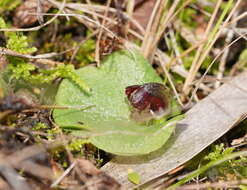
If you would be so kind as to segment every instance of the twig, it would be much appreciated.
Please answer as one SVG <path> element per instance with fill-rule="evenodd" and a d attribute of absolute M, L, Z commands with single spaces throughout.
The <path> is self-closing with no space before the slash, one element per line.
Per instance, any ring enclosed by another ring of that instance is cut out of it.
<path fill-rule="evenodd" d="M 196 44 L 197 44 L 198 40 L 201 40 L 200 38 L 198 39 L 198 38 L 192 30 L 178 19 L 176 19 L 176 21 L 175 19 L 173 23 L 172 21 L 172 25 L 176 31 L 178 31 L 181 36 L 188 42 L 193 45 Z"/>
<path fill-rule="evenodd" d="M 135 1 L 131 0 L 128 0 L 127 2 L 127 6 L 126 10 L 127 8 L 127 13 L 129 17 L 130 18 L 132 18 L 135 5 Z M 127 37 L 129 29 L 130 29 L 130 20 L 131 19 L 127 19 L 127 21 L 125 29 L 125 33 L 126 37 Z"/>
<path fill-rule="evenodd" d="M 189 75 L 186 79 L 184 84 L 183 91 L 185 95 L 188 95 L 190 91 L 191 86 L 190 86 L 198 70 L 202 63 L 200 62 L 199 61 L 200 58 L 204 47 L 204 44 L 201 44 L 198 49 L 194 58 L 192 64 L 190 68 Z M 211 18 L 207 26 L 206 30 L 204 34 L 203 39 L 208 39 L 210 34 L 210 31 L 213 25 L 213 23 L 220 8 L 220 6 L 222 2 L 222 0 L 218 0 L 215 8 Z"/>
<path fill-rule="evenodd" d="M 225 50 L 221 58 L 219 66 L 219 70 L 216 77 L 217 79 L 217 81 L 215 83 L 215 88 L 218 88 L 220 85 L 220 81 L 223 77 L 223 76 L 225 69 L 225 65 L 227 60 L 226 60 L 228 56 L 230 48 L 225 48 Z M 234 32 L 235 31 L 231 30 L 227 33 L 226 39 L 225 40 L 227 46 L 232 40 L 234 36 Z M 233 23 L 233 26 L 231 27 L 235 27 L 237 23 Z M 235 16 L 239 13 L 238 12 L 234 12 Z"/>
<path fill-rule="evenodd" d="M 177 59 L 179 64 L 182 66 L 183 66 L 183 63 L 181 58 L 179 58 L 180 56 L 181 55 L 179 51 L 178 46 L 176 41 L 174 32 L 172 28 L 170 28 L 169 31 L 169 35 L 171 39 L 171 45 L 176 56 L 177 57 L 178 57 L 178 59 Z"/>
<path fill-rule="evenodd" d="M 61 176 L 50 185 L 51 188 L 55 188 L 63 179 L 63 178 L 69 174 L 71 170 L 75 167 L 76 163 L 77 162 L 73 162 L 64 172 Z"/>
<path fill-rule="evenodd" d="M 104 18 L 103 15 L 95 13 L 98 12 L 104 12 L 106 7 L 105 6 L 97 5 L 82 4 L 78 3 L 67 3 L 66 6 L 66 8 L 76 10 L 82 11 L 89 14 L 94 15 L 94 13 L 97 17 L 102 18 Z M 124 12 L 123 11 L 124 16 L 132 22 L 135 26 L 141 33 L 142 34 L 146 33 L 145 32 L 144 28 L 134 19 L 133 18 L 128 16 L 129 15 Z M 117 10 L 114 8 L 109 7 L 109 12 L 114 13 L 114 14 L 117 13 Z M 58 5 L 61 3 L 54 0 L 48 0 L 53 3 Z M 108 22 L 110 20 L 111 20 L 110 18 L 106 18 Z M 93 12 L 89 10 L 93 10 L 95 12 Z"/>
<path fill-rule="evenodd" d="M 95 52 L 95 60 L 97 64 L 98 67 L 100 64 L 100 42 L 102 37 L 103 31 L 103 27 L 101 26 L 105 26 L 106 22 L 106 20 L 109 10 L 110 5 L 112 0 L 107 0 L 107 2 L 106 9 L 104 13 L 104 17 L 100 28 L 99 34 L 97 40 Z"/>
<path fill-rule="evenodd" d="M 207 44 L 204 50 L 203 49 L 203 53 L 200 57 L 197 64 L 195 62 L 195 67 L 191 69 L 191 75 L 187 78 L 183 89 L 185 94 L 188 94 L 190 91 L 190 85 L 192 81 L 193 81 L 195 77 L 197 72 L 202 64 L 206 57 L 209 53 L 212 47 L 220 35 L 223 30 L 223 28 L 227 27 L 228 24 L 230 19 L 231 19 L 236 10 L 240 4 L 241 2 L 241 0 L 238 0 L 234 5 L 234 6 L 228 16 L 223 22 L 223 24 L 216 33 L 213 37 L 214 38 L 210 38 L 210 40 Z"/>
<path fill-rule="evenodd" d="M 66 9 L 66 12 L 68 13 L 62 13 L 57 16 L 75 16 L 78 20 L 79 21 L 86 25 L 90 24 L 88 23 L 95 24 L 97 26 L 101 27 L 101 24 L 96 21 L 95 21 L 84 15 L 74 13 L 68 9 Z M 129 33 L 130 33 L 137 38 L 141 40 L 143 40 L 143 36 L 135 31 L 131 29 L 130 28 Z M 104 29 L 111 34 L 110 37 L 113 37 L 118 38 L 118 36 L 116 35 L 111 31 L 105 27 L 102 26 L 103 30 Z M 117 21 L 113 20 L 110 18 L 106 17 L 105 19 L 110 23 L 115 24 L 117 24 Z M 42 13 L 42 15 L 53 15 L 55 14 L 49 13 Z M 103 16 L 99 14 L 96 15 L 100 18 L 103 18 Z M 31 13 L 29 14 L 31 15 L 35 15 L 37 14 Z M 110 7 L 109 11 L 111 9 Z M 88 9 L 87 12 L 89 12 Z M 77 10 L 79 9 L 74 9 Z M 108 33 L 107 35 L 109 35 Z"/>
<path fill-rule="evenodd" d="M 226 49 L 222 49 L 224 50 L 221 50 L 218 54 L 210 64 L 200 79 L 197 84 L 195 88 L 192 93 L 192 95 L 190 99 L 190 103 L 191 102 L 198 89 L 200 84 L 201 84 L 204 79 L 206 75 L 209 71 L 213 65 L 220 56 L 224 51 Z M 227 46 L 224 48 L 228 48 L 236 42 L 241 39 L 243 35 L 247 35 L 247 31 L 246 33 L 240 36 L 233 41 Z"/>
<path fill-rule="evenodd" d="M 165 65 L 161 57 L 158 55 L 159 61 L 164 72 L 166 76 L 167 77 L 170 84 L 176 97 L 178 101 L 178 102 L 182 107 L 183 108 L 184 106 L 179 96 L 179 94 L 178 94 L 176 89 L 172 81 L 168 71 L 167 70 Z"/>
<path fill-rule="evenodd" d="M 176 64 L 176 61 L 184 57 L 197 48 L 203 43 L 207 40 L 205 39 L 203 40 L 202 40 L 192 46 L 186 50 L 182 52 L 183 53 L 179 56 L 171 59 L 168 64 L 170 66 L 172 66 Z"/>
<path fill-rule="evenodd" d="M 99 33 L 99 29 L 95 31 L 91 34 L 79 42 L 75 48 L 73 48 L 74 50 L 70 59 L 70 65 L 72 63 L 75 57 L 79 50 L 81 45 L 93 37 Z"/>
<path fill-rule="evenodd" d="M 44 19 L 42 15 L 39 15 L 39 13 L 42 13 L 43 0 L 37 0 L 37 10 L 36 8 L 37 15 L 37 19 L 40 25 L 44 23 Z"/>
<path fill-rule="evenodd" d="M 89 22 L 94 24 L 99 27 L 101 27 L 106 31 L 110 33 L 112 37 L 118 38 L 119 37 L 110 30 L 102 25 L 98 22 L 84 15 L 73 13 L 60 13 L 55 15 L 57 15 L 57 17 L 60 16 L 74 16 L 78 18 L 81 18 Z M 49 13 L 42 13 L 42 15 L 53 15 L 55 14 Z M 9 31 L 9 29 L 6 29 L 6 31 Z M 29 14 L 32 15 L 36 15 L 34 14 Z M 1 28 L 0 30 L 1 32 Z M 5 30 L 4 28 L 3 30 Z M 13 30 L 15 30 L 14 28 Z M 11 29 L 10 30 L 11 32 Z"/>
<path fill-rule="evenodd" d="M 45 59 L 61 55 L 66 53 L 70 51 L 72 51 L 72 49 L 67 50 L 59 53 L 54 53 L 56 52 L 51 53 L 41 54 L 33 56 L 33 55 L 19 53 L 15 51 L 5 48 L 0 47 L 0 55 L 6 55 L 18 57 L 22 58 L 31 59 Z"/>
<path fill-rule="evenodd" d="M 160 20 L 161 15 L 164 2 L 166 2 L 163 0 L 157 0 L 155 5 L 154 7 L 148 23 L 144 37 L 144 38 L 141 49 L 142 49 L 142 54 L 143 52 L 144 57 L 148 58 L 150 53 L 150 46 L 157 31 L 157 28 L 158 24 L 157 24 Z"/>
<path fill-rule="evenodd" d="M 211 17 L 211 13 L 208 12 L 204 10 L 200 7 L 197 6 L 199 5 L 191 4 L 190 7 L 198 11 L 199 11 L 205 15 L 205 16 L 210 17 Z M 202 5 L 199 3 L 198 3 L 198 4 Z"/>
<path fill-rule="evenodd" d="M 188 0 L 184 3 L 183 3 L 181 7 L 176 12 L 175 10 L 177 6 L 180 1 L 181 0 L 175 0 L 172 4 L 172 5 L 169 9 L 167 14 L 165 16 L 164 20 L 162 20 L 158 29 L 156 32 L 152 41 L 152 43 L 149 48 L 149 51 L 146 51 L 150 53 L 156 50 L 154 49 L 156 48 L 159 41 L 166 28 L 170 22 L 174 19 L 176 14 L 177 14 L 182 10 L 181 8 L 186 6 L 193 0 Z M 148 56 L 149 58 L 149 55 Z"/>
<path fill-rule="evenodd" d="M 21 170 L 33 175 L 34 176 L 51 181 L 52 181 L 53 177 L 54 177 L 51 169 L 45 166 L 40 165 L 33 162 L 34 161 L 29 161 L 27 160 L 19 163 L 12 163 L 12 164 L 16 169 Z"/>
<path fill-rule="evenodd" d="M 98 22 L 99 22 L 99 20 L 96 12 L 95 11 L 93 15 L 92 13 L 93 18 Z M 86 0 L 86 3 L 92 6 L 91 0 Z"/>
<path fill-rule="evenodd" d="M 0 160 L 1 163 L 0 168 L 1 175 L 3 175 L 6 180 L 7 180 L 11 187 L 15 190 L 21 190 L 19 189 L 26 190 L 31 190 L 31 189 L 23 178 L 10 166 L 5 162 L 5 163 L 2 160 Z M 5 164 L 3 165 L 2 165 L 3 163 Z"/>
<path fill-rule="evenodd" d="M 240 15 L 225 25 L 225 27 L 226 27 L 242 19 L 247 16 L 247 11 L 246 11 Z"/>
<path fill-rule="evenodd" d="M 238 34 L 236 35 L 240 36 L 247 41 L 247 37 L 243 35 L 246 35 L 247 31 L 247 30 L 243 30 L 241 33 L 239 30 L 233 28 L 232 30 L 236 33 L 234 34 Z"/>
<path fill-rule="evenodd" d="M 41 146 L 34 145 L 23 149 L 17 152 L 15 152 L 8 156 L 1 156 L 0 163 L 0 167 L 6 165 L 6 160 L 8 161 L 8 165 L 20 170 L 22 170 L 26 172 L 42 178 L 45 179 L 51 180 L 53 177 L 52 173 L 50 168 L 45 167 L 35 163 L 27 159 L 39 154 L 44 153 L 45 153 L 45 149 Z"/>

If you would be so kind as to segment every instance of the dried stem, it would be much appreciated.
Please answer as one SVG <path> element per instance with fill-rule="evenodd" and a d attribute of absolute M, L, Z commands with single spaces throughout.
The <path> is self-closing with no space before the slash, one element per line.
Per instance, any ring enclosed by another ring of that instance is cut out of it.
<path fill-rule="evenodd" d="M 95 60 L 97 64 L 98 67 L 100 64 L 100 43 L 103 33 L 103 27 L 101 26 L 105 26 L 106 22 L 106 20 L 109 10 L 110 5 L 112 1 L 113 0 L 107 0 L 107 2 L 106 9 L 104 13 L 104 17 L 100 28 L 99 34 L 97 40 L 95 52 Z"/>

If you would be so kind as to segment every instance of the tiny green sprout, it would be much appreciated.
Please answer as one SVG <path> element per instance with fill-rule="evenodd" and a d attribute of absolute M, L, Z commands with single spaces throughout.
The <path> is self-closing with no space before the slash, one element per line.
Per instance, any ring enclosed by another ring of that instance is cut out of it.
<path fill-rule="evenodd" d="M 140 184 L 140 175 L 132 169 L 130 169 L 132 168 L 128 169 L 128 180 L 133 183 L 137 185 L 138 184 Z"/>
<path fill-rule="evenodd" d="M 51 128 L 53 129 L 48 129 L 47 132 L 48 136 L 47 134 L 47 139 L 49 140 L 53 140 L 55 136 L 55 135 L 59 133 L 59 129 L 57 128 Z"/>
<path fill-rule="evenodd" d="M 37 130 L 46 129 L 49 127 L 43 123 L 40 123 L 40 122 L 36 124 L 33 128 L 33 130 Z"/>
<path fill-rule="evenodd" d="M 74 139 L 68 144 L 68 148 L 72 151 L 77 151 L 77 152 L 81 151 L 84 145 L 88 143 L 88 140 L 84 139 Z"/>
<path fill-rule="evenodd" d="M 10 11 L 14 9 L 20 4 L 21 4 L 21 1 L 19 0 L 1 0 L 0 3 L 0 14 L 1 14 L 5 11 L 7 10 Z"/>

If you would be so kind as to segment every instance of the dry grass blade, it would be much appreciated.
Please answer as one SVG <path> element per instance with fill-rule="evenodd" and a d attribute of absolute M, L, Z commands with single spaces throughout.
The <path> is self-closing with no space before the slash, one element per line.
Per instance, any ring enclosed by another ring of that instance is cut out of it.
<path fill-rule="evenodd" d="M 170 84 L 175 95 L 178 102 L 182 108 L 184 107 L 182 102 L 179 96 L 174 84 L 168 71 L 167 70 L 165 65 L 163 61 L 162 60 L 161 56 L 159 55 L 158 54 L 158 58 L 160 62 L 162 68 Z"/>
<path fill-rule="evenodd" d="M 189 75 L 186 79 L 185 84 L 184 82 L 183 92 L 187 95 L 190 91 L 190 86 L 196 74 L 202 63 L 199 63 L 199 60 L 202 53 L 203 52 L 204 44 L 201 44 L 199 47 L 193 60 L 193 62 L 190 68 Z M 211 18 L 207 26 L 207 28 L 204 34 L 203 40 L 204 39 L 208 39 L 210 34 L 210 30 L 212 29 L 213 23 L 219 10 L 220 10 L 220 6 L 222 2 L 222 0 L 218 0 L 215 8 Z"/>
<path fill-rule="evenodd" d="M 176 12 L 176 7 L 177 7 L 180 1 L 181 0 L 178 0 L 174 1 L 171 7 L 167 13 L 166 15 L 165 13 L 165 18 L 161 18 L 162 22 L 159 23 L 160 25 L 158 29 L 153 37 L 152 42 L 147 49 L 147 53 L 151 55 L 152 52 L 155 51 L 155 47 L 156 48 L 158 43 L 161 38 L 162 35 L 167 27 L 173 20 L 178 13 L 185 7 L 190 3 L 191 3 L 192 0 L 186 0 L 178 10 Z M 149 55 L 145 56 L 148 57 L 149 57 Z"/>
<path fill-rule="evenodd" d="M 154 8 L 150 17 L 149 23 L 148 23 L 144 37 L 144 39 L 142 45 L 142 50 L 144 57 L 148 58 L 148 57 L 150 53 L 150 46 L 157 31 L 158 22 L 160 21 L 162 11 L 164 4 L 165 1 L 163 0 L 157 0 Z M 167 1 L 166 2 L 167 4 Z"/>
<path fill-rule="evenodd" d="M 241 2 L 241 0 L 238 0 L 234 5 L 234 6 L 228 16 L 223 23 L 221 28 L 217 31 L 213 38 L 212 37 L 211 39 L 209 35 L 209 40 L 205 47 L 199 47 L 200 51 L 198 50 L 200 52 L 202 52 L 202 54 L 197 56 L 196 57 L 193 61 L 192 65 L 190 69 L 190 74 L 186 80 L 183 89 L 184 93 L 187 95 L 189 94 L 191 86 L 190 86 L 196 75 L 196 74 L 201 66 L 206 57 L 209 53 L 214 44 L 219 37 L 223 30 L 228 24 L 233 15 L 236 11 Z M 210 24 L 207 26 L 210 26 L 209 29 L 211 28 Z M 213 15 L 212 18 L 215 18 Z"/>
<path fill-rule="evenodd" d="M 100 29 L 97 40 L 95 52 L 95 60 L 97 64 L 98 67 L 100 64 L 100 43 L 103 33 L 103 27 L 100 27 Z M 105 26 L 106 22 L 106 20 L 109 10 L 110 5 L 112 1 L 113 0 L 107 0 L 106 11 L 105 9 L 104 17 L 102 22 L 102 26 Z"/>
<path fill-rule="evenodd" d="M 236 22 L 237 22 L 242 19 L 246 17 L 247 15 L 247 11 L 243 13 L 242 14 L 235 18 L 230 22 L 225 25 L 226 26 L 228 26 Z"/>
<path fill-rule="evenodd" d="M 224 52 L 221 58 L 219 66 L 219 70 L 217 74 L 217 80 L 220 80 L 215 82 L 215 88 L 218 88 L 220 86 L 220 82 L 218 82 L 223 79 L 223 75 L 224 73 L 227 60 L 227 58 L 229 54 L 230 49 L 231 48 L 227 47 Z M 226 40 L 226 45 L 224 46 L 226 46 L 233 40 L 234 36 L 234 32 L 233 30 L 229 30 L 226 36 L 225 42 Z M 236 28 L 237 23 L 235 22 L 232 27 Z M 234 17 L 236 17 L 238 13 L 238 11 L 234 13 Z"/>
<path fill-rule="evenodd" d="M 45 59 L 61 55 L 73 50 L 74 49 L 70 49 L 59 53 L 52 52 L 54 53 L 41 54 L 33 56 L 33 55 L 19 53 L 11 50 L 9 49 L 4 48 L 0 47 L 0 55 L 6 55 L 18 57 L 22 58 L 31 59 Z"/>
<path fill-rule="evenodd" d="M 36 9 L 38 16 L 37 14 L 37 19 L 39 23 L 39 24 L 43 24 L 44 23 L 44 19 L 42 15 L 40 15 L 38 14 L 44 12 L 42 10 L 43 0 L 37 0 L 37 11 Z"/>
<path fill-rule="evenodd" d="M 199 87 L 206 75 L 209 71 L 220 55 L 224 52 L 225 48 L 228 48 L 236 42 L 242 38 L 244 38 L 244 35 L 247 35 L 247 31 L 245 34 L 242 34 L 228 45 L 220 52 L 218 54 L 210 64 L 200 79 L 197 83 L 195 88 L 192 93 L 192 95 L 190 99 L 191 102 L 196 93 Z"/>
<path fill-rule="evenodd" d="M 53 188 L 57 186 L 62 180 L 65 176 L 69 174 L 69 173 L 74 167 L 76 163 L 77 162 L 75 162 L 71 164 L 64 172 L 60 177 L 51 184 L 51 188 Z"/>
<path fill-rule="evenodd" d="M 5 162 L 0 160 L 1 164 L 2 163 L 0 167 L 0 171 L 1 175 L 5 178 L 13 189 L 16 190 L 22 189 L 23 190 L 31 190 L 31 189 L 27 183 L 23 179 L 12 167 Z"/>
<path fill-rule="evenodd" d="M 131 18 L 133 17 L 133 13 L 135 5 L 135 2 L 131 0 L 128 0 L 127 4 L 127 8 L 125 9 L 127 9 L 127 13 L 130 19 Z M 126 37 L 130 28 L 130 22 L 128 19 L 125 29 L 125 35 Z"/>
<path fill-rule="evenodd" d="M 34 145 L 29 147 L 28 147 L 21 150 L 12 154 L 9 156 L 4 158 L 4 160 L 8 160 L 8 164 L 12 165 L 14 168 L 22 170 L 26 172 L 42 178 L 45 179 L 51 180 L 53 179 L 53 175 L 51 169 L 40 165 L 35 163 L 28 159 L 34 157 L 32 156 L 38 155 L 42 153 L 44 153 L 45 149 L 43 147 Z"/>
<path fill-rule="evenodd" d="M 96 5 L 85 4 L 77 3 L 68 3 L 64 6 L 68 9 L 65 10 L 76 11 L 81 11 L 88 14 L 94 16 L 92 17 L 96 16 L 101 19 L 104 18 L 109 22 L 111 22 L 116 24 L 118 23 L 114 20 L 108 17 L 104 17 L 102 14 L 98 14 L 104 12 L 106 8 L 106 6 Z M 123 16 L 127 19 L 140 31 L 136 32 L 140 35 L 144 34 L 145 32 L 142 26 L 134 19 L 124 12 L 122 12 Z M 116 8 L 109 7 L 108 11 L 112 14 L 116 14 L 118 10 L 114 9 Z M 58 7 L 61 3 L 59 2 L 54 0 L 48 0 L 51 2 L 57 5 Z M 97 20 L 96 20 L 97 22 L 99 21 Z"/>

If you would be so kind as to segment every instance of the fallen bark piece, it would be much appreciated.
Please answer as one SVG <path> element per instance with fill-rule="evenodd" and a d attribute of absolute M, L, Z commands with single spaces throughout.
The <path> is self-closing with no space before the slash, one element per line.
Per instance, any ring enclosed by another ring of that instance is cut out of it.
<path fill-rule="evenodd" d="M 192 158 L 223 135 L 233 127 L 244 119 L 246 118 L 247 108 L 247 73 L 245 72 L 223 85 L 197 104 L 185 114 L 185 119 L 179 122 L 179 123 L 174 134 L 166 145 L 159 150 L 145 156 L 135 157 L 116 156 L 113 160 L 105 165 L 102 169 L 104 171 L 111 176 L 112 176 L 126 188 L 134 187 L 128 180 L 128 169 L 132 169 L 140 175 L 142 184 L 146 183 L 165 174 L 175 168 L 183 164 Z"/>

